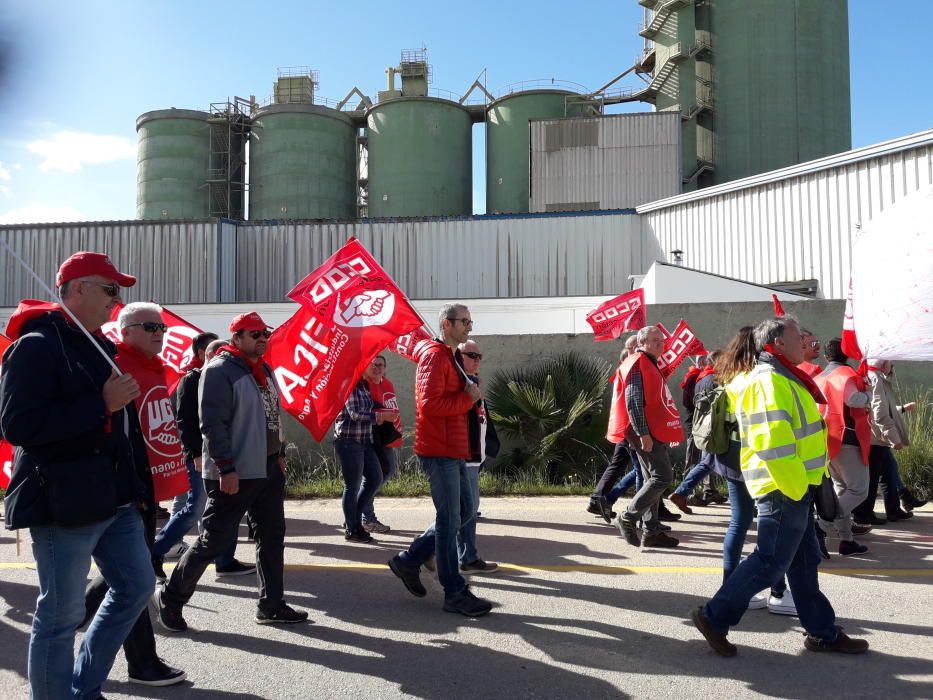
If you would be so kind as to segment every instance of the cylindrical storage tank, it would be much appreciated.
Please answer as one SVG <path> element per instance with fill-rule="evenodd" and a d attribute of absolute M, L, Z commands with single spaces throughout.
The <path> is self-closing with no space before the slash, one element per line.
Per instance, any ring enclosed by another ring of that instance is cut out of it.
<path fill-rule="evenodd" d="M 137 219 L 151 219 L 206 218 L 210 215 L 209 193 L 207 183 L 211 151 L 209 113 L 191 110 L 170 109 L 147 112 L 137 119 L 136 127 L 138 136 L 137 185 Z"/>
<path fill-rule="evenodd" d="M 529 161 L 530 149 L 529 120 L 582 116 L 587 113 L 586 107 L 574 92 L 559 90 L 530 90 L 513 93 L 494 102 L 488 107 L 486 126 L 486 170 L 487 174 L 486 203 L 487 213 L 523 213 L 529 211 L 530 183 Z"/>
<path fill-rule="evenodd" d="M 710 7 L 713 40 L 716 149 L 715 182 L 723 182 L 796 164 L 851 149 L 851 123 L 848 0 L 714 0 Z"/>
<path fill-rule="evenodd" d="M 250 142 L 249 219 L 347 219 L 356 217 L 357 176 L 356 167 L 356 142 L 357 130 L 349 116 L 339 111 L 322 106 L 298 104 L 278 104 L 259 110 L 253 120 Z"/>
<path fill-rule="evenodd" d="M 414 217 L 466 215 L 472 213 L 472 121 L 468 112 L 457 103 L 428 97 L 390 99 L 371 108 L 366 114 L 366 129 L 368 149 L 368 216 L 373 217 Z"/>

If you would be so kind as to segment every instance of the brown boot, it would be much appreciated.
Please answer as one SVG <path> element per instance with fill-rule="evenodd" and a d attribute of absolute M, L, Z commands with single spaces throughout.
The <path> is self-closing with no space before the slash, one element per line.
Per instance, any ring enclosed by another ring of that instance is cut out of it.
<path fill-rule="evenodd" d="M 827 651 L 851 654 L 857 654 L 866 652 L 869 647 L 869 643 L 863 639 L 853 639 L 848 637 L 843 631 L 841 627 L 837 627 L 838 634 L 836 640 L 831 643 L 819 638 L 808 634 L 805 639 L 805 647 L 807 650 L 820 652 Z"/>
<path fill-rule="evenodd" d="M 711 648 L 718 654 L 725 657 L 734 657 L 737 653 L 737 648 L 733 644 L 729 642 L 726 635 L 721 633 L 714 629 L 709 619 L 705 614 L 702 605 L 691 612 L 691 618 L 694 624 L 701 633 L 706 639 Z"/>
<path fill-rule="evenodd" d="M 687 503 L 687 499 L 682 495 L 675 492 L 669 496 L 669 500 L 681 511 L 686 514 L 692 514 L 693 512 Z"/>

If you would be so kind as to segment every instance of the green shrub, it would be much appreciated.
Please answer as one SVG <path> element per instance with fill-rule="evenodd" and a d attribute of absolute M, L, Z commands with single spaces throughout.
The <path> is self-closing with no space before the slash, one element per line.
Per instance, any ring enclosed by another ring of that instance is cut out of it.
<path fill-rule="evenodd" d="M 918 498 L 929 499 L 933 498 L 933 402 L 933 391 L 914 390 L 899 398 L 906 403 L 912 401 L 917 404 L 917 411 L 906 414 L 909 433 L 910 446 L 894 453 L 898 462 L 901 476 L 907 487 Z"/>

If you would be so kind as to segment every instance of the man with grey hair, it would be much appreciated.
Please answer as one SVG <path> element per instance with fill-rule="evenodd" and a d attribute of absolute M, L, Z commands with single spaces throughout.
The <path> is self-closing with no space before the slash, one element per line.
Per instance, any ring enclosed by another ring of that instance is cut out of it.
<path fill-rule="evenodd" d="M 620 406 L 614 430 L 636 450 L 643 477 L 643 484 L 629 504 L 625 512 L 617 517 L 616 524 L 623 538 L 633 546 L 674 548 L 680 542 L 664 532 L 659 517 L 659 504 L 664 492 L 673 482 L 673 471 L 668 446 L 679 444 L 684 438 L 679 412 L 664 378 L 656 362 L 664 347 L 664 336 L 656 326 L 646 326 L 638 331 L 636 352 L 622 363 L 616 381 L 618 390 L 625 399 Z M 637 528 L 639 521 L 643 522 L 644 534 L 639 538 Z"/>
<path fill-rule="evenodd" d="M 808 633 L 804 643 L 806 650 L 862 653 L 868 649 L 867 641 L 849 638 L 835 623 L 835 612 L 818 585 L 818 565 L 821 558 L 811 512 L 813 500 L 812 489 L 820 484 L 827 472 L 827 432 L 817 404 L 825 400 L 810 376 L 796 366 L 803 360 L 803 344 L 797 320 L 789 317 L 765 320 L 753 331 L 759 355 L 755 369 L 734 379 L 727 387 L 728 400 L 737 420 L 741 446 L 740 457 L 742 477 L 750 495 L 757 500 L 758 534 L 756 550 L 742 561 L 707 604 L 692 611 L 692 620 L 714 651 L 723 656 L 736 656 L 736 648 L 727 638 L 729 628 L 739 623 L 753 595 L 777 584 L 786 573 L 801 624 Z"/>
<path fill-rule="evenodd" d="M 436 511 L 436 521 L 404 551 L 389 561 L 389 567 L 402 581 L 408 591 L 417 597 L 425 597 L 426 590 L 420 580 L 420 568 L 435 554 L 438 579 L 445 591 L 444 610 L 474 617 L 485 615 L 491 610 L 492 604 L 473 595 L 463 578 L 458 567 L 457 531 L 474 513 L 465 461 L 472 458 L 468 414 L 484 396 L 478 385 L 467 380 L 458 346 L 468 340 L 473 324 L 469 309 L 461 304 L 446 304 L 439 314 L 440 337 L 420 344 L 415 351 L 417 366 L 415 384 L 416 421 L 414 450 L 428 478 Z"/>

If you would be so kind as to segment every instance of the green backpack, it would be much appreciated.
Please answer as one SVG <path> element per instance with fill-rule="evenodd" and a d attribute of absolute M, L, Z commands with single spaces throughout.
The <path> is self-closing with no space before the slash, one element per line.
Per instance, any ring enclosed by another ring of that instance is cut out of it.
<path fill-rule="evenodd" d="M 730 434 L 735 427 L 729 419 L 728 400 L 725 388 L 721 386 L 716 386 L 705 391 L 694 399 L 694 409 L 692 438 L 698 449 L 713 454 L 725 454 L 729 448 Z"/>

